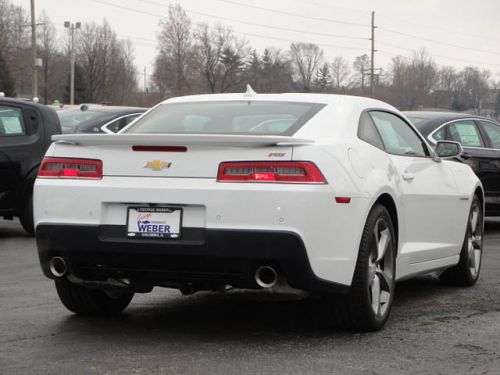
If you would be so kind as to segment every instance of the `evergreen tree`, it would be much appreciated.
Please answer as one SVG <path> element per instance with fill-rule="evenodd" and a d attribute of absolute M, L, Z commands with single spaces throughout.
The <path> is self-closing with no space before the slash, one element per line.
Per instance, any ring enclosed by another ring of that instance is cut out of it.
<path fill-rule="evenodd" d="M 314 84 L 320 92 L 325 92 L 331 89 L 332 82 L 329 65 L 326 63 L 321 67 L 320 67 L 316 73 Z"/>
<path fill-rule="evenodd" d="M 75 85 L 74 100 L 75 104 L 83 103 L 88 101 L 86 86 L 83 73 L 83 68 L 79 64 L 75 64 Z M 69 104 L 70 102 L 70 74 L 68 74 L 68 83 L 65 87 L 65 90 L 63 99 L 64 103 Z"/>

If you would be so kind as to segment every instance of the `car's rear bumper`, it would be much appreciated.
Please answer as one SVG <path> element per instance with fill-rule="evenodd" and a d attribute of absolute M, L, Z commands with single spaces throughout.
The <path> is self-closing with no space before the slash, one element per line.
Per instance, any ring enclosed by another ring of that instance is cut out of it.
<path fill-rule="evenodd" d="M 263 265 L 273 266 L 292 288 L 321 293 L 346 293 L 350 286 L 319 279 L 312 271 L 304 244 L 300 236 L 292 232 L 249 230 L 233 230 L 190 228 L 184 228 L 182 240 L 150 239 L 127 239 L 125 226 L 113 225 L 87 225 L 41 224 L 36 229 L 37 244 L 43 272 L 48 277 L 52 277 L 49 267 L 49 262 L 52 257 L 59 256 L 66 260 L 71 274 L 80 279 L 97 281 L 109 278 L 126 278 L 137 284 L 153 286 L 158 285 L 180 287 L 189 285 L 196 289 L 205 289 L 226 284 L 244 288 L 257 288 L 254 277 L 256 269 Z"/>

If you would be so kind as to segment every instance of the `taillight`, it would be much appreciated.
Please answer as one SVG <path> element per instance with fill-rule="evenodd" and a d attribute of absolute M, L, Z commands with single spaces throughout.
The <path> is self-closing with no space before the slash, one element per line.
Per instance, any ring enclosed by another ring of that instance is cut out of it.
<path fill-rule="evenodd" d="M 217 181 L 222 182 L 260 182 L 283 183 L 303 183 L 326 184 L 326 181 L 322 174 L 314 163 L 308 161 L 286 162 L 276 161 L 272 162 L 262 161 L 245 161 L 243 162 L 224 162 L 219 165 Z"/>
<path fill-rule="evenodd" d="M 43 160 L 39 170 L 38 177 L 43 178 L 61 178 L 84 179 L 102 179 L 102 160 L 90 159 L 64 158 L 52 157 L 45 157 Z"/>

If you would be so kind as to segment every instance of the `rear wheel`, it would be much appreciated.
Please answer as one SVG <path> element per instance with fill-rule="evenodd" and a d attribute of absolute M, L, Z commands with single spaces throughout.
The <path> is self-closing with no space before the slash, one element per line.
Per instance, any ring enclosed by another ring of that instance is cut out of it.
<path fill-rule="evenodd" d="M 371 210 L 364 228 L 359 250 L 358 258 L 349 294 L 344 302 L 338 306 L 338 312 L 337 316 L 343 326 L 360 331 L 373 331 L 381 329 L 389 316 L 392 305 L 395 289 L 395 270 L 396 240 L 392 220 L 386 208 L 381 205 L 375 205 Z"/>
<path fill-rule="evenodd" d="M 461 250 L 459 263 L 455 266 L 448 269 L 440 276 L 441 281 L 449 284 L 465 286 L 470 286 L 475 284 L 479 277 L 482 256 L 483 236 L 483 209 L 479 197 L 475 195 L 470 209 L 463 246 Z"/>
<path fill-rule="evenodd" d="M 20 220 L 21 224 L 25 230 L 29 235 L 33 236 L 35 231 L 34 228 L 33 205 L 33 196 L 31 191 L 27 196 L 25 203 L 20 216 Z"/>
<path fill-rule="evenodd" d="M 56 279 L 55 284 L 58 295 L 61 301 L 67 309 L 77 314 L 94 315 L 110 315 L 117 314 L 124 310 L 129 304 L 135 293 L 129 292 L 121 292 L 117 294 L 109 294 L 101 290 L 91 289 L 72 283 L 65 279 Z"/>

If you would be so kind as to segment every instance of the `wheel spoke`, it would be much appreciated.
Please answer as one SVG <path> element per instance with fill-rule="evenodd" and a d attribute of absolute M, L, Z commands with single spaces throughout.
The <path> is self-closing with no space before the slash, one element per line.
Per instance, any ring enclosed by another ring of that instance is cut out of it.
<path fill-rule="evenodd" d="M 380 236 L 377 245 L 377 258 L 376 262 L 379 263 L 383 260 L 386 253 L 388 247 L 391 241 L 391 237 L 390 232 L 388 228 L 385 228 L 380 234 Z"/>
<path fill-rule="evenodd" d="M 392 292 L 392 277 L 381 269 L 377 269 L 376 276 L 380 281 L 380 285 L 381 289 L 390 293 Z"/>
<path fill-rule="evenodd" d="M 391 294 L 390 293 L 385 291 L 381 291 L 380 298 L 380 302 L 381 314 L 383 314 L 388 306 L 391 296 Z"/>
<path fill-rule="evenodd" d="M 475 263 L 475 267 L 476 273 L 479 269 L 479 267 L 481 260 L 481 251 L 478 249 L 477 248 L 475 252 L 474 253 Z"/>
<path fill-rule="evenodd" d="M 379 278 L 376 274 L 372 281 L 370 288 L 371 288 L 372 308 L 375 314 L 377 315 L 379 314 L 380 304 L 380 280 Z"/>
<path fill-rule="evenodd" d="M 474 207 L 470 217 L 471 232 L 474 234 L 476 233 L 477 225 L 478 224 L 479 212 L 477 208 L 478 207 Z"/>
<path fill-rule="evenodd" d="M 475 249 L 471 240 L 470 242 L 469 240 L 468 249 L 469 263 L 471 268 L 476 268 L 476 264 Z"/>

